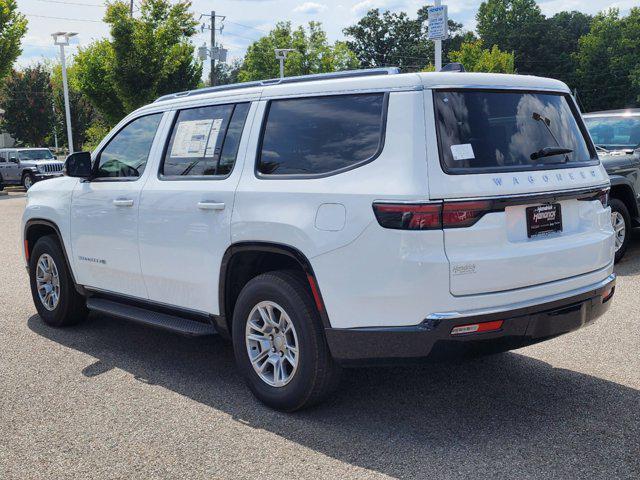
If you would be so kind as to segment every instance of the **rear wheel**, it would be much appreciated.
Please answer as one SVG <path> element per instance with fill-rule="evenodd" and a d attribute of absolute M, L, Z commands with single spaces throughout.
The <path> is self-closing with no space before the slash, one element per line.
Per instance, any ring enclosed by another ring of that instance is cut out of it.
<path fill-rule="evenodd" d="M 625 204 L 620 200 L 616 198 L 611 198 L 609 204 L 611 211 L 612 224 L 615 235 L 615 262 L 617 262 L 624 256 L 630 240 L 631 232 L 631 218 L 628 210 Z"/>
<path fill-rule="evenodd" d="M 339 376 L 339 367 L 331 357 L 317 310 L 302 277 L 295 272 L 277 271 L 260 275 L 249 281 L 240 293 L 234 310 L 232 332 L 236 363 L 255 396 L 270 407 L 285 411 L 293 411 L 319 403 L 330 393 L 337 384 Z"/>
<path fill-rule="evenodd" d="M 85 299 L 77 292 L 67 264 L 59 243 L 53 236 L 46 236 L 39 239 L 34 246 L 30 256 L 29 267 L 31 289 L 33 300 L 39 315 L 49 326 L 60 327 L 76 324 L 86 318 L 87 314 Z"/>
<path fill-rule="evenodd" d="M 35 182 L 35 180 L 32 174 L 28 173 L 23 176 L 22 181 L 22 186 L 23 186 L 25 190 L 29 190 L 33 185 Z"/>

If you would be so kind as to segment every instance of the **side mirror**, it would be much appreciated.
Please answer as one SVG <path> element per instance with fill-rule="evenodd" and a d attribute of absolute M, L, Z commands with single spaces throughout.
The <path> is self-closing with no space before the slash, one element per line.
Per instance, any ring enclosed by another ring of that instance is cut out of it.
<path fill-rule="evenodd" d="M 19 161 L 17 157 L 10 157 L 9 162 L 17 164 L 19 163 Z"/>
<path fill-rule="evenodd" d="M 63 172 L 66 176 L 80 178 L 88 179 L 91 177 L 92 169 L 91 152 L 77 152 L 68 156 L 65 161 Z"/>

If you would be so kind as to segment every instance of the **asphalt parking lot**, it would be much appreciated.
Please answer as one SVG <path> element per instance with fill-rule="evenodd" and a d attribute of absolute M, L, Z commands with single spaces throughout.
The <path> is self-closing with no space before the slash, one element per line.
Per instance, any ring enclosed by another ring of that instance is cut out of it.
<path fill-rule="evenodd" d="M 593 326 L 539 345 L 478 360 L 416 367 L 347 370 L 338 394 L 317 409 L 290 415 L 273 412 L 255 401 L 236 374 L 230 346 L 218 338 L 190 339 L 93 314 L 81 327 L 59 330 L 46 327 L 35 313 L 19 251 L 20 218 L 25 202 L 24 194 L 17 190 L 0 197 L 0 479 L 70 478 L 249 478 L 253 479 L 312 478 L 488 478 L 593 479 L 640 479 L 640 234 L 617 269 L 617 295 L 610 311 Z"/>

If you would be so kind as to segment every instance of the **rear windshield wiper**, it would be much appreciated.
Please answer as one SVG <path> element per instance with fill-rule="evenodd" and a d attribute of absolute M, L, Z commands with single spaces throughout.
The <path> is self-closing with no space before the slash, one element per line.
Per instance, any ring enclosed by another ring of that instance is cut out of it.
<path fill-rule="evenodd" d="M 535 152 L 530 155 L 531 160 L 536 160 L 542 158 L 558 155 L 565 155 L 565 159 L 567 158 L 566 155 L 573 152 L 573 150 L 568 148 L 558 147 L 545 147 Z"/>
<path fill-rule="evenodd" d="M 572 149 L 562 147 L 550 127 L 551 121 L 550 119 L 534 111 L 531 118 L 542 123 L 545 127 L 555 142 L 558 147 L 545 147 L 531 154 L 531 160 L 557 155 L 564 155 L 564 161 L 567 162 L 569 161 L 568 153 L 573 153 Z"/>

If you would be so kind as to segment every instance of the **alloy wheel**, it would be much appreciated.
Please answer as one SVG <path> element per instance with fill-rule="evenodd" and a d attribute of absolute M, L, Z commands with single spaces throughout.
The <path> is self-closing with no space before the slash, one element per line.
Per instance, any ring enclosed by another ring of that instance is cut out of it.
<path fill-rule="evenodd" d="M 60 282 L 58 269 L 52 257 L 48 254 L 42 254 L 38 260 L 36 268 L 36 281 L 38 296 L 42 304 L 47 310 L 52 311 L 57 307 L 60 299 Z"/>
<path fill-rule="evenodd" d="M 282 307 L 271 301 L 262 301 L 251 310 L 246 324 L 245 335 L 245 341 L 249 358 L 254 370 L 263 382 L 274 387 L 282 387 L 286 385 L 293 379 L 299 364 L 299 345 L 297 333 L 291 319 Z"/>
<path fill-rule="evenodd" d="M 618 211 L 614 211 L 611 215 L 612 220 L 612 224 L 615 234 L 615 251 L 617 252 L 621 248 L 624 243 L 626 236 L 626 226 L 624 218 L 622 214 Z"/>

